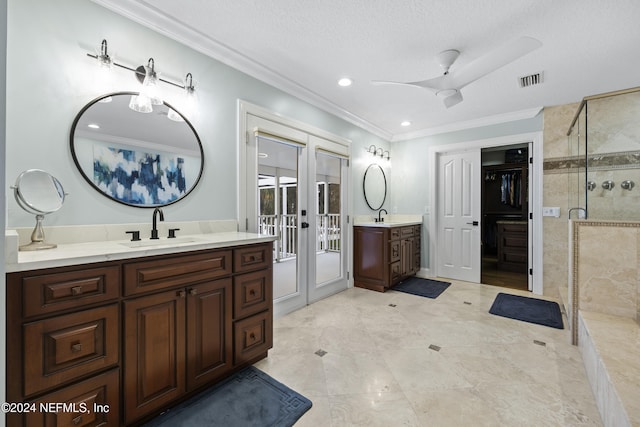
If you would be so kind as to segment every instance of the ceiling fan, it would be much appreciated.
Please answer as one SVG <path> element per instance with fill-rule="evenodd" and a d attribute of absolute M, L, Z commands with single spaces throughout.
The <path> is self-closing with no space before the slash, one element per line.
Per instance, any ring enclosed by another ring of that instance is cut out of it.
<path fill-rule="evenodd" d="M 436 60 L 443 70 L 443 75 L 438 77 L 420 81 L 408 82 L 381 81 L 377 80 L 371 82 L 376 85 L 389 84 L 415 86 L 433 90 L 438 97 L 442 99 L 446 108 L 452 107 L 463 100 L 460 90 L 464 87 L 486 75 L 508 64 L 542 46 L 542 42 L 530 37 L 520 37 L 473 61 L 462 68 L 449 72 L 449 69 L 459 56 L 460 51 L 452 49 L 443 51 L 436 55 Z"/>

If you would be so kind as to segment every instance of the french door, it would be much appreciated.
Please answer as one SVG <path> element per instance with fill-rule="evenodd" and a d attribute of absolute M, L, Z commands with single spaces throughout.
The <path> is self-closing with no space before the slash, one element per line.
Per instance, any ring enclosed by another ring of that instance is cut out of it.
<path fill-rule="evenodd" d="M 276 316 L 288 313 L 315 301 L 345 289 L 347 285 L 347 229 L 346 222 L 348 158 L 330 142 L 290 127 L 248 114 L 247 121 L 248 134 L 245 158 L 246 164 L 246 231 L 276 236 L 273 255 L 274 295 L 274 312 Z"/>

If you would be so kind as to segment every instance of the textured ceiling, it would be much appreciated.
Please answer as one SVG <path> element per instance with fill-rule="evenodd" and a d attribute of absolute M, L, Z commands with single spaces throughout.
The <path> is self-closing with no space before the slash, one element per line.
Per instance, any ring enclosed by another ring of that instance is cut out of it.
<path fill-rule="evenodd" d="M 186 42 L 211 56 L 389 139 L 402 139 L 489 118 L 519 117 L 518 111 L 525 116 L 539 107 L 576 102 L 586 96 L 640 85 L 640 1 L 635 0 L 419 0 L 163 0 L 93 0 L 98 3 L 178 40 Z M 371 80 L 415 81 L 436 77 L 442 73 L 433 56 L 444 49 L 457 49 L 462 53 L 451 68 L 452 72 L 505 43 L 522 36 L 534 37 L 543 43 L 542 47 L 463 88 L 464 102 L 447 109 L 431 90 L 405 86 L 373 86 Z M 520 89 L 518 77 L 543 71 L 544 84 Z M 336 81 L 344 75 L 355 80 L 350 88 L 337 87 Z M 412 122 L 410 127 L 399 126 L 404 119 Z"/>

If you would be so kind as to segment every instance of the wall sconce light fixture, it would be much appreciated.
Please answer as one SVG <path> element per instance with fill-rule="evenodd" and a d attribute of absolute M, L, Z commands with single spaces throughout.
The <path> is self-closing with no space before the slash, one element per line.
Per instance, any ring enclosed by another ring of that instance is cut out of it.
<path fill-rule="evenodd" d="M 389 151 L 385 151 L 382 147 L 376 148 L 376 146 L 374 145 L 370 145 L 366 150 L 366 151 L 374 156 L 378 156 L 387 160 L 390 160 L 390 156 Z"/>
<path fill-rule="evenodd" d="M 196 93 L 193 85 L 191 72 L 187 74 L 187 78 L 184 85 L 161 78 L 155 70 L 154 58 L 150 58 L 146 66 L 142 65 L 135 69 L 121 63 L 116 62 L 108 53 L 106 39 L 102 39 L 100 54 L 93 54 L 87 53 L 88 56 L 97 60 L 101 67 L 110 68 L 112 65 L 121 68 L 134 72 L 136 76 L 142 85 L 139 96 L 132 96 L 129 107 L 136 111 L 146 113 L 153 111 L 152 105 L 162 105 L 163 102 L 158 85 L 158 82 L 166 83 L 186 90 L 187 96 L 192 96 Z"/>
<path fill-rule="evenodd" d="M 195 92 L 195 88 L 193 82 L 193 78 L 191 73 L 187 73 L 185 77 L 184 83 L 185 97 L 184 107 L 180 110 L 189 115 L 194 113 L 194 106 L 196 97 Z M 168 114 L 168 118 L 175 121 L 184 121 L 181 115 L 174 110 L 170 108 Z"/>
<path fill-rule="evenodd" d="M 102 67 L 107 68 L 111 68 L 112 60 L 112 59 L 108 54 L 108 48 L 106 39 L 103 39 L 101 45 L 100 54 L 95 56 L 101 68 Z"/>

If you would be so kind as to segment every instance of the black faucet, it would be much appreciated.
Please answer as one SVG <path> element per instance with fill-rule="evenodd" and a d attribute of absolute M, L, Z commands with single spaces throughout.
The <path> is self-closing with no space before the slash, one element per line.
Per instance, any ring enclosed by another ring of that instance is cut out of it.
<path fill-rule="evenodd" d="M 384 222 L 384 218 L 381 217 L 381 212 L 384 211 L 386 215 L 387 214 L 388 214 L 387 210 L 385 209 L 380 209 L 379 211 L 378 220 L 377 218 L 376 222 Z"/>
<path fill-rule="evenodd" d="M 151 231 L 151 239 L 158 239 L 157 220 L 157 214 L 159 214 L 159 217 L 160 221 L 164 221 L 164 217 L 163 212 L 161 209 L 156 207 L 154 210 L 153 215 L 152 223 L 153 227 Z"/>

